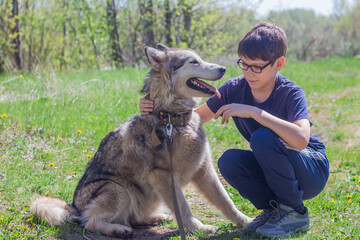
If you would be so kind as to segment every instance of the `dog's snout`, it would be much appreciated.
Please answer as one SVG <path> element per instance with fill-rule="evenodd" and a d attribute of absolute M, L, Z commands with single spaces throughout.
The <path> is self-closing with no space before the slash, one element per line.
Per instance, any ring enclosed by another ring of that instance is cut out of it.
<path fill-rule="evenodd" d="M 222 73 L 225 73 L 226 72 L 226 68 L 224 67 L 222 67 L 218 70 Z"/>

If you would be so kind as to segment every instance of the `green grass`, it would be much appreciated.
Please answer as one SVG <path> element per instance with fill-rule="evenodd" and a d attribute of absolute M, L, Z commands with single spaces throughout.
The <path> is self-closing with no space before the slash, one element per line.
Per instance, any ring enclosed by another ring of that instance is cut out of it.
<path fill-rule="evenodd" d="M 90 155 L 94 154 L 102 138 L 120 123 L 139 113 L 138 106 L 143 80 L 149 69 L 137 69 L 128 68 L 116 70 L 62 73 L 39 73 L 19 75 L 0 75 L 0 154 L 0 239 L 63 239 L 82 235 L 82 228 L 70 223 L 58 228 L 48 226 L 29 214 L 28 203 L 38 194 L 55 196 L 71 202 L 74 189 L 84 170 Z M 281 73 L 302 87 L 306 92 L 310 115 L 313 122 L 312 132 L 320 137 L 325 143 L 331 166 L 331 172 L 328 184 L 323 192 L 313 199 L 306 201 L 305 205 L 309 208 L 312 225 L 311 230 L 306 234 L 295 238 L 302 239 L 356 239 L 360 234 L 360 112 L 360 59 L 340 58 L 331 58 L 310 62 L 287 62 Z M 221 227 L 216 234 L 188 233 L 188 239 L 218 239 L 249 238 L 221 216 L 216 209 L 212 208 L 195 193 L 187 193 L 187 198 L 191 205 L 192 211 L 201 221 Z M 204 126 L 211 144 L 215 166 L 216 161 L 226 149 L 233 147 L 247 148 L 248 144 L 240 135 L 232 122 L 224 126 L 218 121 L 211 121 Z M 229 194 L 240 210 L 251 216 L 257 216 L 257 210 L 233 189 L 226 185 Z M 227 79 L 241 74 L 240 70 L 234 67 L 228 67 L 226 77 L 215 85 L 219 86 Z M 172 222 L 166 222 L 161 225 L 172 229 L 177 225 Z M 170 239 L 178 239 L 179 235 L 174 234 Z"/>

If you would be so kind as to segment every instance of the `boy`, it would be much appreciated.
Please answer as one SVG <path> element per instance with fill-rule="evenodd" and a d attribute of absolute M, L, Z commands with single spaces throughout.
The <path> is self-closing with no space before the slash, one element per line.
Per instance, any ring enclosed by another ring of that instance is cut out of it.
<path fill-rule="evenodd" d="M 264 210 L 255 219 L 244 228 L 247 232 L 254 232 L 269 237 L 286 237 L 293 233 L 307 231 L 310 225 L 308 210 L 303 204 L 303 200 L 312 198 L 319 194 L 325 186 L 329 175 L 329 165 L 325 152 L 325 146 L 319 141 L 318 137 L 310 133 L 311 122 L 308 115 L 305 94 L 301 88 L 277 72 L 284 66 L 287 46 L 285 32 L 274 24 L 266 23 L 259 23 L 245 35 L 239 44 L 238 49 L 239 60 L 237 62 L 243 72 L 243 76 L 230 79 L 219 88 L 221 95 L 220 99 L 215 96 L 208 99 L 206 103 L 195 110 L 200 116 L 203 123 L 222 116 L 221 124 L 228 123 L 229 116 L 233 118 L 236 126 L 245 139 L 249 141 L 251 150 L 229 149 L 219 158 L 218 165 L 220 172 L 227 182 L 236 189 L 258 209 Z M 140 110 L 143 116 L 152 111 L 152 102 L 143 98 L 140 102 Z"/>

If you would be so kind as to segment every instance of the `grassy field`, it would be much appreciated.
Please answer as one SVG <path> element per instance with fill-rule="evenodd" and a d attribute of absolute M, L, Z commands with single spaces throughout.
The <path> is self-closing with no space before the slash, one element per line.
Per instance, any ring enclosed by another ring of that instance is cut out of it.
<path fill-rule="evenodd" d="M 58 228 L 48 226 L 29 214 L 28 203 L 39 194 L 55 196 L 71 202 L 74 189 L 84 170 L 87 163 L 96 150 L 102 138 L 120 123 L 139 113 L 138 104 L 143 81 L 148 69 L 128 68 L 110 71 L 97 71 L 62 73 L 42 73 L 10 75 L 0 75 L 0 239 L 81 239 L 82 228 L 74 224 L 70 223 Z M 287 62 L 281 73 L 302 87 L 306 92 L 310 116 L 313 122 L 312 132 L 320 137 L 326 146 L 331 166 L 331 174 L 326 188 L 319 196 L 305 202 L 310 211 L 312 226 L 308 233 L 294 238 L 299 239 L 358 239 L 360 235 L 360 92 L 360 59 L 329 58 L 312 62 Z M 186 191 L 186 196 L 194 214 L 205 223 L 219 226 L 219 231 L 213 234 L 193 233 L 187 235 L 188 239 L 245 239 L 249 238 L 200 198 L 190 186 Z M 226 149 L 233 147 L 248 148 L 248 144 L 240 135 L 232 122 L 224 126 L 218 121 L 212 120 L 204 126 L 212 148 L 214 163 Z M 241 198 L 235 190 L 226 185 L 229 194 L 240 210 L 251 216 L 257 216 L 257 211 L 248 201 Z M 218 87 L 227 79 L 241 74 L 240 69 L 229 66 L 226 75 L 217 85 Z M 157 228 L 165 232 L 174 232 L 176 226 L 175 222 L 164 222 Z M 87 232 L 92 239 L 109 239 L 99 235 Z M 178 239 L 176 232 L 164 238 Z"/>

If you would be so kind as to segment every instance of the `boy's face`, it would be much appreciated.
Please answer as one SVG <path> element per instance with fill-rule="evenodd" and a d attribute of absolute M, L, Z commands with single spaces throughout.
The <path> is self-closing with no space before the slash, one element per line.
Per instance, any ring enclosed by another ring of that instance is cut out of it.
<path fill-rule="evenodd" d="M 272 89 L 274 86 L 275 81 L 277 72 L 281 69 L 285 62 L 285 58 L 283 57 L 278 58 L 273 64 L 268 61 L 264 61 L 260 59 L 253 60 L 243 56 L 241 57 L 242 67 L 242 71 L 244 75 L 252 90 L 266 91 Z M 257 72 L 261 71 L 261 73 Z"/>

